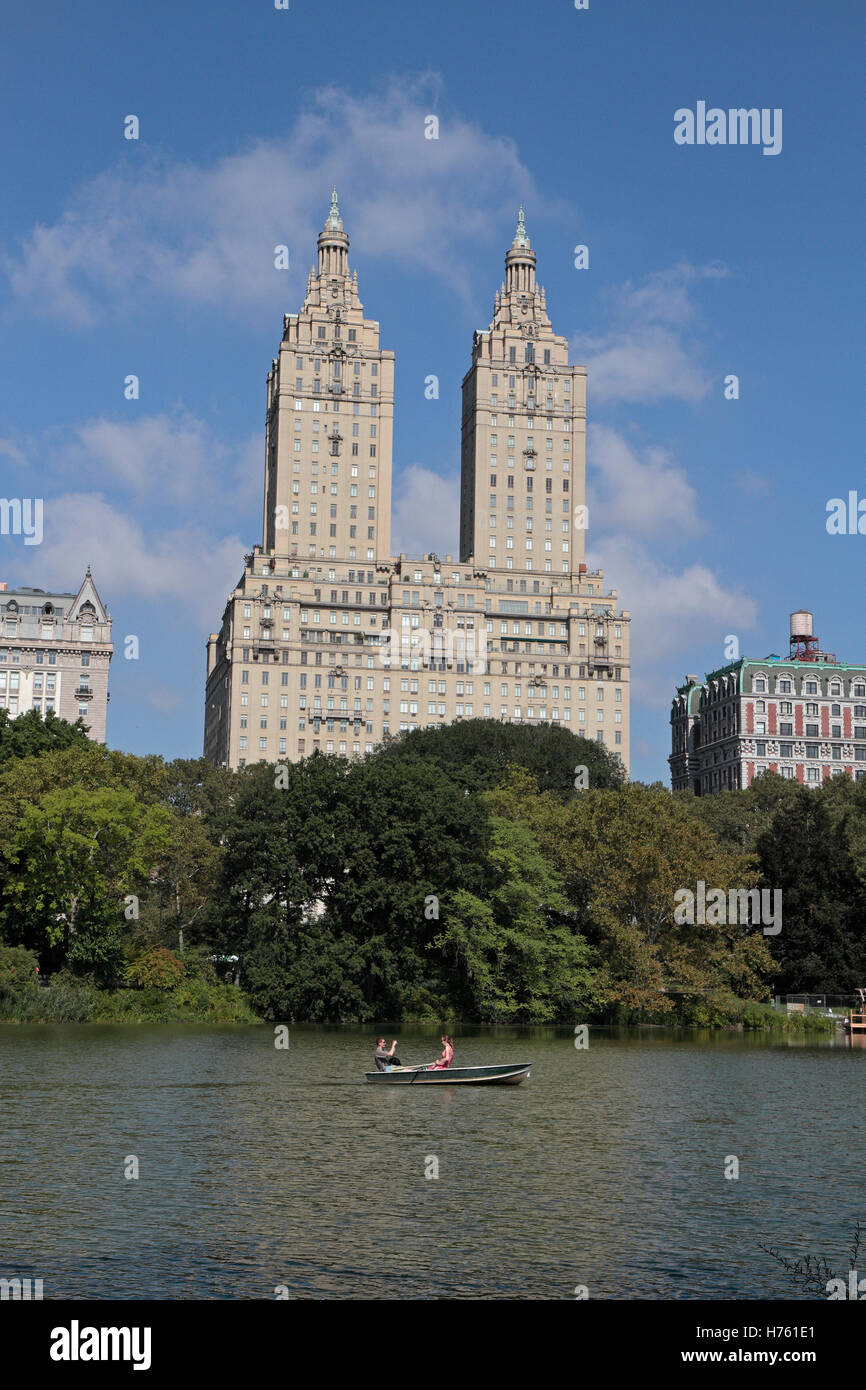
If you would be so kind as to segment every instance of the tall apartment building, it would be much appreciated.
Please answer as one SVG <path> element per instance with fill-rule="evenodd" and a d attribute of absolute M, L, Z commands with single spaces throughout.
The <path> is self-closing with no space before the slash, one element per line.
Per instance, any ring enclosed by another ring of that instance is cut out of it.
<path fill-rule="evenodd" d="M 858 779 L 866 775 L 866 665 L 852 665 L 820 650 L 809 611 L 799 610 L 792 614 L 789 656 L 770 655 L 761 659 L 741 658 L 707 675 L 702 684 L 692 674 L 678 690 L 671 709 L 672 752 L 669 758 L 673 790 L 690 790 L 699 796 L 747 786 L 762 772 L 770 771 L 813 787 L 839 772 Z"/>
<path fill-rule="evenodd" d="M 111 636 L 112 619 L 100 599 L 89 568 L 77 593 L 55 593 L 36 588 L 9 589 L 6 582 L 0 583 L 0 619 L 3 625 L 0 640 L 0 706 L 12 717 L 36 708 L 43 716 L 50 712 L 73 723 L 81 716 L 88 728 L 91 740 L 105 742 L 109 665 L 113 651 Z"/>
<path fill-rule="evenodd" d="M 204 752 L 213 763 L 234 768 L 256 760 L 297 760 L 315 751 L 355 756 L 371 751 L 387 734 L 478 716 L 517 722 L 556 722 L 607 745 L 629 766 L 629 615 L 584 558 L 586 371 L 568 364 L 567 340 L 553 334 L 521 210 L 490 328 L 474 335 L 472 365 L 463 382 L 460 558 L 389 553 L 395 353 L 380 346 L 378 321 L 365 318 L 335 192 L 301 311 L 284 317 L 283 341 L 268 373 L 263 533 L 225 607 L 221 629 L 208 639 Z"/>

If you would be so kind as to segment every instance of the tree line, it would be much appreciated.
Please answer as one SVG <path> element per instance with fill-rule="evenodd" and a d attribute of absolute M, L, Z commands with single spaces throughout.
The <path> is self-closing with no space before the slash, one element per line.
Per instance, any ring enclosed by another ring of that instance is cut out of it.
<path fill-rule="evenodd" d="M 482 719 L 401 735 L 357 762 L 318 754 L 292 765 L 255 764 L 235 773 L 195 760 L 136 757 L 90 742 L 82 725 L 29 713 L 11 721 L 0 711 L 0 1017 L 209 1016 L 320 1021 L 456 1019 L 490 1022 L 641 1021 L 765 1025 L 770 989 L 847 995 L 866 982 L 866 784 L 839 777 L 814 791 L 766 774 L 749 789 L 706 798 L 626 781 L 618 761 L 602 747 L 557 726 L 505 725 Z M 781 889 L 784 916 L 778 936 L 734 922 L 679 922 L 674 895 L 698 882 L 723 889 Z"/>

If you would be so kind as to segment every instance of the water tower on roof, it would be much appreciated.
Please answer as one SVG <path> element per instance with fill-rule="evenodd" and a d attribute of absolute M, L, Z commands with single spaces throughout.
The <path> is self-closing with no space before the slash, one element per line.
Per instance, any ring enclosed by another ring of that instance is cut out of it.
<path fill-rule="evenodd" d="M 790 615 L 790 659 L 801 661 L 813 661 L 819 658 L 818 638 L 813 633 L 813 617 L 810 611 L 800 609 Z"/>

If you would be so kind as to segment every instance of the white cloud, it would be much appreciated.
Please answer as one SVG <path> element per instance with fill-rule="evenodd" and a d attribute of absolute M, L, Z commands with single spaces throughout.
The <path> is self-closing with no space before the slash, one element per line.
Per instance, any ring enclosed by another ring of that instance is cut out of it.
<path fill-rule="evenodd" d="M 120 421 L 103 416 L 73 426 L 51 429 L 24 442 L 0 441 L 0 453 L 33 470 L 43 495 L 72 486 L 84 476 L 94 485 L 128 497 L 131 505 L 139 509 L 149 502 L 163 509 L 166 504 L 183 506 L 196 520 L 207 514 L 223 516 L 239 508 L 246 510 L 260 492 L 263 478 L 264 439 L 257 431 L 244 440 L 222 440 L 207 423 L 181 408 L 173 412 Z"/>
<path fill-rule="evenodd" d="M 591 527 L 606 535 L 612 532 L 627 532 L 631 535 L 657 535 L 669 540 L 674 536 L 692 535 L 706 529 L 697 512 L 697 496 L 684 470 L 672 462 L 667 452 L 659 447 L 648 448 L 642 461 L 620 433 L 603 425 L 589 426 L 587 441 L 589 478 L 588 487 Z"/>
<path fill-rule="evenodd" d="M 429 75 L 414 81 L 392 82 L 383 92 L 361 98 L 332 86 L 310 95 L 305 114 L 286 132 L 264 139 L 242 152 L 207 165 L 141 161 L 145 146 L 137 147 L 124 162 L 82 186 L 53 225 L 34 227 L 15 252 L 5 251 L 2 261 L 13 295 L 29 313 L 41 312 L 79 325 L 94 322 L 109 303 L 116 312 L 131 312 L 134 305 L 167 294 L 187 303 L 208 303 L 238 311 L 294 303 L 302 293 L 316 237 L 324 222 L 332 183 L 338 185 L 347 232 L 363 246 L 365 258 L 381 256 L 436 273 L 461 294 L 471 293 L 462 266 L 467 249 L 502 239 L 502 224 L 513 219 L 517 198 L 529 197 L 537 211 L 541 201 L 513 143 L 458 118 L 442 116 L 438 141 L 424 139 L 424 116 L 439 108 L 438 79 Z M 274 270 L 274 247 L 287 243 L 293 261 L 289 272 Z"/>
<path fill-rule="evenodd" d="M 755 626 L 757 610 L 755 602 L 737 588 L 729 588 L 706 564 L 697 561 L 680 568 L 667 558 L 676 538 L 694 536 L 706 528 L 698 512 L 697 496 L 685 473 L 663 449 L 647 448 L 642 459 L 617 430 L 597 425 L 590 428 L 587 441 L 590 462 L 589 503 L 592 565 L 604 570 L 606 583 L 617 586 L 618 606 L 631 612 L 631 665 L 633 697 L 656 710 L 666 708 L 686 670 L 694 670 L 695 649 L 704 649 L 714 633 L 718 635 L 719 666 L 723 663 L 724 638 L 730 633 L 741 634 Z"/>
<path fill-rule="evenodd" d="M 607 582 L 616 584 L 619 606 L 631 612 L 632 619 L 631 671 L 633 697 L 655 708 L 666 709 L 685 673 L 694 670 L 694 649 L 706 647 L 708 640 L 718 639 L 718 665 L 724 664 L 724 640 L 730 633 L 740 635 L 756 626 L 757 606 L 754 600 L 737 588 L 727 588 L 705 563 L 695 562 L 680 571 L 656 559 L 643 544 L 632 539 L 609 538 L 593 548 L 593 565 L 603 568 Z"/>
<path fill-rule="evenodd" d="M 770 492 L 770 483 L 768 478 L 750 469 L 744 469 L 731 474 L 731 480 L 745 494 L 753 496 L 765 495 Z"/>
<path fill-rule="evenodd" d="M 638 287 L 630 281 L 607 295 L 607 308 L 613 322 L 612 330 L 598 338 L 576 337 L 571 345 L 576 359 L 587 364 L 590 400 L 602 404 L 616 401 L 652 403 L 670 398 L 695 403 L 710 390 L 711 378 L 700 360 L 700 352 L 692 327 L 696 312 L 691 290 L 701 280 L 723 277 L 728 272 L 720 266 L 698 267 L 682 264 L 654 274 Z"/>
<path fill-rule="evenodd" d="M 29 461 L 23 449 L 12 439 L 0 439 L 0 458 L 7 459 L 13 463 L 21 467 L 29 467 Z"/>
<path fill-rule="evenodd" d="M 459 479 L 440 475 L 418 463 L 402 470 L 394 485 L 392 513 L 392 548 L 395 554 L 404 553 L 415 556 L 435 552 L 443 558 L 448 554 L 457 559 L 459 552 Z"/>
<path fill-rule="evenodd" d="M 83 460 L 99 476 L 139 500 L 156 492 L 168 500 L 191 502 L 212 479 L 213 444 L 203 423 L 182 412 L 174 418 L 165 415 L 151 416 L 124 423 L 102 418 L 82 424 L 75 431 L 78 447 L 71 446 L 69 462 L 77 467 Z"/>
<path fill-rule="evenodd" d="M 119 510 L 97 493 L 70 493 L 45 500 L 43 546 L 19 551 L 18 582 L 31 582 L 43 588 L 74 589 L 90 564 L 97 588 L 110 607 L 122 597 L 145 599 L 164 615 L 166 622 L 199 623 L 203 633 L 218 626 L 226 599 L 243 571 L 244 544 L 238 536 L 216 538 L 199 525 L 182 525 L 173 529 L 147 533 L 130 513 Z"/>

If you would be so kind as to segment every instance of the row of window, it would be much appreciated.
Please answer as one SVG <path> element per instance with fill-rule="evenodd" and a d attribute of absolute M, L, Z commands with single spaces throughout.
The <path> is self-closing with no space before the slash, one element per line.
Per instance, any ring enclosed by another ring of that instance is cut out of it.
<path fill-rule="evenodd" d="M 525 344 L 524 359 L 526 363 L 535 362 L 535 345 L 530 342 Z M 507 384 L 509 388 L 516 388 L 516 374 L 503 374 L 503 378 L 507 377 Z M 543 349 L 543 365 L 551 365 L 551 349 Z M 548 376 L 545 380 L 546 390 L 550 393 L 553 389 L 556 378 Z M 509 363 L 515 363 L 517 351 L 516 346 L 509 346 Z M 491 374 L 491 386 L 499 386 L 499 372 L 494 370 Z M 566 392 L 570 392 L 570 376 L 566 375 L 560 379 Z M 502 384 L 506 385 L 505 378 Z"/>
<path fill-rule="evenodd" d="M 323 413 L 320 406 L 324 403 L 314 398 L 311 402 L 313 413 Z M 378 418 L 377 412 L 379 408 L 374 400 L 369 406 L 370 418 Z M 305 401 L 301 398 L 294 398 L 294 410 L 298 412 L 302 411 Z M 360 402 L 352 401 L 352 415 L 360 415 Z M 338 415 L 340 403 L 336 398 L 332 403 L 332 412 Z M 326 413 L 329 402 L 325 399 L 324 404 Z"/>
<path fill-rule="evenodd" d="M 317 357 L 308 359 L 313 368 L 314 373 L 321 373 L 321 358 Z M 363 363 L 366 359 L 353 361 L 354 375 L 360 375 Z M 378 362 L 374 359 L 368 361 L 372 376 L 378 376 Z M 335 375 L 341 375 L 341 358 L 333 359 L 333 369 Z M 304 366 L 304 360 L 302 356 L 296 356 L 296 371 L 302 371 Z M 354 340 L 355 330 L 350 330 L 350 341 Z M 325 336 L 322 332 L 319 336 Z"/>
<path fill-rule="evenodd" d="M 820 743 L 805 743 L 805 757 L 811 759 L 828 756 L 820 752 Z M 778 757 L 789 758 L 796 756 L 791 743 L 780 742 Z M 767 742 L 756 739 L 756 757 L 767 757 Z M 854 754 L 855 761 L 866 761 L 866 747 L 855 747 Z M 842 760 L 842 745 L 832 746 L 830 755 L 833 760 Z"/>
<path fill-rule="evenodd" d="M 817 695 L 821 693 L 819 680 L 811 678 L 803 678 L 801 694 L 806 695 Z M 776 682 L 776 693 L 794 693 L 794 685 L 791 677 L 777 677 Z M 753 677 L 752 684 L 752 691 L 758 693 L 768 692 L 769 687 L 768 679 L 764 676 L 758 675 Z M 827 694 L 831 696 L 840 696 L 844 694 L 843 683 L 840 679 L 833 679 L 828 682 Z M 866 683 L 862 680 L 855 680 L 852 684 L 851 695 L 855 697 L 866 697 Z"/>
<path fill-rule="evenodd" d="M 25 638 L 31 635 L 18 625 L 17 620 L 8 618 L 5 621 L 5 634 L 6 638 Z M 93 627 L 89 625 L 82 625 L 77 636 L 72 638 L 73 641 L 93 641 Z M 57 635 L 55 629 L 52 624 L 41 624 L 40 637 L 43 640 L 55 639 Z"/>
<path fill-rule="evenodd" d="M 19 649 L 8 650 L 4 649 L 0 651 L 0 665 L 8 661 L 12 664 L 20 664 L 23 652 Z M 56 665 L 56 652 L 50 652 L 46 653 L 40 650 L 28 654 L 38 666 L 46 663 L 43 659 L 47 656 L 47 665 Z M 89 665 L 89 654 L 82 654 L 81 665 Z"/>
<path fill-rule="evenodd" d="M 803 734 L 806 738 L 816 738 L 821 737 L 820 728 L 818 723 L 805 722 Z M 796 733 L 793 723 L 788 721 L 780 721 L 778 731 L 779 737 L 792 736 Z M 832 723 L 829 729 L 829 738 L 840 739 L 844 736 L 842 724 Z M 759 735 L 768 733 L 765 720 L 760 720 L 755 722 L 754 734 Z M 866 739 L 866 726 L 854 726 L 853 739 Z"/>
<path fill-rule="evenodd" d="M 54 697 L 48 696 L 43 700 L 36 694 L 29 706 L 20 701 L 19 696 L 0 690 L 0 709 L 6 710 L 13 717 L 30 709 L 34 710 L 43 715 L 56 713 L 56 701 Z M 77 708 L 79 716 L 87 716 L 89 712 L 87 702 L 81 702 Z"/>
<path fill-rule="evenodd" d="M 308 559 L 312 561 L 317 557 L 316 543 L 312 542 L 308 547 Z M 367 547 L 365 557 L 369 562 L 376 559 L 374 547 Z M 349 545 L 348 560 L 358 560 L 358 556 L 354 545 Z M 328 559 L 337 559 L 337 554 L 336 546 L 332 544 L 328 548 Z M 292 558 L 298 558 L 297 544 L 293 542 L 291 551 Z M 321 558 L 324 558 L 324 546 L 321 551 Z"/>
<path fill-rule="evenodd" d="M 348 741 L 340 741 L 335 745 L 335 740 L 326 740 L 324 750 L 329 756 L 337 753 L 341 756 L 348 756 Z M 268 737 L 260 737 L 258 743 L 258 751 L 264 755 L 268 752 Z M 302 758 L 306 755 L 306 739 L 298 739 L 298 756 Z M 281 738 L 278 742 L 278 752 L 283 755 L 287 752 L 286 739 Z M 361 741 L 354 741 L 352 747 L 353 756 L 361 755 Z M 364 753 L 373 753 L 375 745 L 372 740 L 364 743 Z M 239 740 L 240 752 L 248 752 L 246 735 Z M 444 728 L 444 722 L 427 722 L 426 728 Z M 407 732 L 412 726 L 407 722 L 401 722 L 399 728 L 401 732 Z M 617 731 L 614 736 L 616 745 L 622 745 L 622 733 Z M 321 749 L 321 741 L 315 737 L 312 741 L 313 749 Z M 599 744 L 604 743 L 604 734 L 600 730 L 595 737 Z M 239 757 L 239 767 L 246 767 L 246 757 Z M 383 736 L 390 733 L 390 727 L 383 726 Z"/>
<path fill-rule="evenodd" d="M 804 780 L 808 783 L 819 783 L 833 775 L 833 771 L 829 766 L 813 767 L 804 768 Z M 780 766 L 775 769 L 778 775 L 788 780 L 793 780 L 796 776 L 796 769 L 792 766 Z M 768 764 L 756 764 L 753 769 L 753 776 L 757 776 L 769 770 Z M 860 780 L 866 776 L 866 769 L 853 771 L 855 780 Z"/>
<path fill-rule="evenodd" d="M 570 701 L 572 696 L 572 686 L 553 685 L 549 688 L 552 701 Z M 410 694 L 419 694 L 423 678 L 400 678 L 400 692 Z M 454 694 L 457 699 L 475 694 L 475 682 L 457 680 L 454 687 Z M 447 695 L 448 684 L 445 680 L 427 679 L 427 694 Z M 516 683 L 512 688 L 504 683 L 500 685 L 500 697 L 520 699 L 523 693 L 522 683 Z M 530 682 L 527 687 L 527 694 L 530 700 L 542 698 L 546 691 Z M 596 702 L 604 702 L 607 688 L 599 684 L 596 688 Z M 387 696 L 391 691 L 391 677 L 385 676 L 382 680 L 382 693 Z M 479 685 L 484 696 L 491 696 L 492 686 L 491 681 L 485 681 Z M 586 700 L 586 686 L 577 686 L 577 699 L 582 702 Z M 614 703 L 622 703 L 622 689 L 614 687 Z M 375 690 L 375 678 L 369 676 L 366 681 L 366 689 L 371 692 Z M 362 688 L 362 677 L 354 677 L 354 689 L 359 692 Z M 341 677 L 340 685 L 341 690 L 348 690 L 349 677 Z M 307 690 L 306 673 L 300 675 L 300 689 Z M 332 676 L 328 678 L 328 689 L 336 689 L 336 678 Z M 321 677 L 317 675 L 315 679 L 315 688 L 321 688 Z M 266 686 L 268 672 L 263 672 L 262 683 Z M 305 696 L 300 695 L 300 705 L 304 708 Z M 244 684 L 248 673 L 243 671 L 241 680 Z M 281 684 L 287 685 L 285 672 Z M 281 703 L 285 703 L 287 697 L 282 697 Z M 372 707 L 372 701 L 368 701 L 368 707 Z"/>
<path fill-rule="evenodd" d="M 526 537 L 524 544 L 525 551 L 530 552 L 534 550 L 534 537 Z M 506 549 L 510 551 L 515 548 L 514 538 L 509 535 L 506 539 Z M 553 541 L 549 539 L 544 541 L 544 553 L 550 553 L 553 549 Z M 561 550 L 563 554 L 570 553 L 570 542 L 566 540 L 561 542 Z M 489 536 L 489 547 L 491 551 L 495 551 L 497 544 L 496 536 Z M 491 554 L 489 558 L 490 567 L 495 567 L 496 561 L 496 554 Z M 570 529 L 566 523 L 563 529 L 568 533 Z"/>
<path fill-rule="evenodd" d="M 554 429 L 554 421 L 552 416 L 547 416 L 545 423 L 545 433 L 552 433 Z M 564 417 L 561 423 L 563 433 L 570 433 L 571 422 L 569 417 Z M 494 449 L 498 448 L 498 433 L 491 433 L 489 437 L 489 446 Z M 527 431 L 533 431 L 536 426 L 535 417 L 529 416 L 526 421 Z M 512 450 L 515 446 L 515 435 L 506 435 L 506 447 Z M 534 433 L 527 435 L 526 442 L 531 445 L 534 441 Z M 509 428 L 515 424 L 513 418 L 509 417 Z M 496 421 L 491 416 L 491 426 L 495 427 Z"/>
<path fill-rule="evenodd" d="M 531 495 L 534 491 L 534 479 L 531 475 L 531 469 L 524 478 L 526 495 L 526 510 L 531 512 L 534 499 Z M 515 488 L 515 474 L 507 474 L 506 479 L 506 486 L 512 492 Z M 494 489 L 498 487 L 496 473 L 489 473 L 489 486 Z M 545 481 L 545 493 L 553 493 L 553 479 L 548 477 Z M 570 490 L 570 482 L 569 478 L 562 478 L 562 492 L 567 494 Z M 489 496 L 489 506 L 494 508 L 497 504 L 497 495 L 494 491 Z M 563 460 L 563 471 L 568 472 L 567 460 Z M 513 499 L 506 494 L 508 505 L 512 507 Z M 496 461 L 492 458 L 491 463 L 495 466 Z"/>
<path fill-rule="evenodd" d="M 793 701 L 779 701 L 777 707 L 779 715 L 792 715 L 794 711 Z M 807 702 L 804 707 L 806 717 L 819 715 L 819 702 Z M 842 703 L 830 703 L 830 717 L 841 717 L 842 709 Z M 853 706 L 853 713 L 855 718 L 866 718 L 866 704 Z M 756 700 L 754 709 L 759 713 L 766 713 L 767 706 L 765 700 Z M 716 718 L 716 710 L 712 716 Z"/>
<path fill-rule="evenodd" d="M 56 685 L 56 675 L 49 674 L 44 677 L 39 673 L 34 673 L 32 686 L 34 693 L 41 693 L 44 689 L 48 692 L 54 692 Z M 0 692 L 11 691 L 18 691 L 20 687 L 20 673 L 16 671 L 5 672 L 0 670 Z M 80 678 L 83 686 L 87 684 L 86 678 Z"/>

